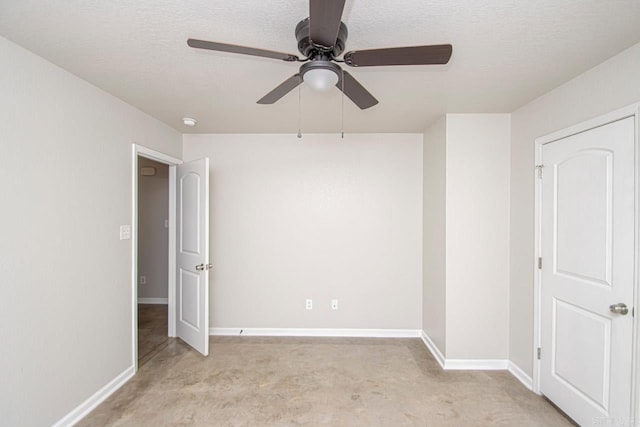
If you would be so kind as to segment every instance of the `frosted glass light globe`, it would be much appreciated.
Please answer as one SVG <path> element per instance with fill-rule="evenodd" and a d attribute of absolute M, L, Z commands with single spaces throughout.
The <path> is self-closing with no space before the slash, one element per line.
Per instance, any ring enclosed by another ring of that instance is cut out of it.
<path fill-rule="evenodd" d="M 332 87 L 336 85 L 339 79 L 338 75 L 333 71 L 329 69 L 318 68 L 316 69 L 312 69 L 304 73 L 303 78 L 304 82 L 308 85 L 314 90 L 319 91 L 327 91 Z"/>

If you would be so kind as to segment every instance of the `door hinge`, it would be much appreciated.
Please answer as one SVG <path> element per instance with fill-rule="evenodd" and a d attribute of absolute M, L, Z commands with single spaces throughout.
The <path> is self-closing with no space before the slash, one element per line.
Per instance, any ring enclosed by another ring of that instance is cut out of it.
<path fill-rule="evenodd" d="M 544 165 L 540 164 L 535 166 L 537 172 L 537 176 L 540 180 L 543 176 L 543 171 Z"/>
<path fill-rule="evenodd" d="M 542 269 L 542 257 L 538 257 L 538 269 Z"/>
<path fill-rule="evenodd" d="M 539 346 L 537 349 L 537 359 L 540 360 L 541 358 L 541 349 Z"/>

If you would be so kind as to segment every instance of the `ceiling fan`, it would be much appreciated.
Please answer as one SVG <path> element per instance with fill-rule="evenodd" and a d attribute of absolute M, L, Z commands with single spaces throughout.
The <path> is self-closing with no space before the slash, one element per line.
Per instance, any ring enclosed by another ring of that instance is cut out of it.
<path fill-rule="evenodd" d="M 335 86 L 354 102 L 360 109 L 366 109 L 378 104 L 377 100 L 350 74 L 335 63 L 343 63 L 349 66 L 356 67 L 400 65 L 417 65 L 446 64 L 451 56 L 453 47 L 449 44 L 375 49 L 347 52 L 342 59 L 337 58 L 344 50 L 348 33 L 346 25 L 341 21 L 345 0 L 309 0 L 310 16 L 297 24 L 295 31 L 299 52 L 305 57 L 301 59 L 296 55 L 261 49 L 188 38 L 187 44 L 194 48 L 235 53 L 277 59 L 289 62 L 303 62 L 297 73 L 290 77 L 256 102 L 260 104 L 273 104 L 299 85 L 304 82 L 316 90 L 327 90 Z"/>

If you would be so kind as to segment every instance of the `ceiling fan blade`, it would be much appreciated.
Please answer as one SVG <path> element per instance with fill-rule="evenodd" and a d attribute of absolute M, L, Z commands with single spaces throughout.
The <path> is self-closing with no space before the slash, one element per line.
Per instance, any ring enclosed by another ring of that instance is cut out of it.
<path fill-rule="evenodd" d="M 404 47 L 366 50 L 349 52 L 344 55 L 344 60 L 346 64 L 354 67 L 373 66 L 402 65 L 420 65 L 443 64 L 448 63 L 452 53 L 452 46 L 449 44 L 439 45 Z"/>
<path fill-rule="evenodd" d="M 313 44 L 329 48 L 335 45 L 339 30 L 343 11 L 346 0 L 310 0 L 310 39 Z"/>
<path fill-rule="evenodd" d="M 201 40 L 195 39 L 188 39 L 187 43 L 190 47 L 194 48 L 217 51 L 227 52 L 248 55 L 278 59 L 289 62 L 299 61 L 299 58 L 295 55 L 285 53 L 267 50 L 248 47 Z"/>
<path fill-rule="evenodd" d="M 354 77 L 344 70 L 342 72 L 342 77 L 336 85 L 339 89 L 361 109 L 367 109 L 377 104 L 378 100 L 373 97 Z M 343 84 L 342 80 L 344 80 L 344 90 L 343 88 Z"/>
<path fill-rule="evenodd" d="M 302 80 L 299 74 L 295 74 L 283 82 L 256 102 L 259 104 L 273 104 L 284 96 L 292 90 L 301 84 Z"/>

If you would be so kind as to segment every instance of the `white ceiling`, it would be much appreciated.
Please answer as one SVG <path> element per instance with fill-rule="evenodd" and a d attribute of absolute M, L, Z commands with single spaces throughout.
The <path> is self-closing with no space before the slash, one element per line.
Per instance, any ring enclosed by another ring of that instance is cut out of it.
<path fill-rule="evenodd" d="M 0 0 L 0 34 L 131 104 L 184 133 L 249 133 L 296 132 L 298 128 L 298 94 L 296 89 L 273 105 L 257 105 L 257 100 L 296 71 L 299 64 L 269 59 L 190 49 L 185 42 L 190 37 L 298 54 L 294 32 L 297 22 L 308 16 L 308 0 L 108 0 Z M 450 43 L 455 47 L 449 65 L 348 69 L 381 103 L 363 112 L 344 99 L 344 128 L 346 132 L 422 132 L 426 124 L 445 112 L 509 112 L 640 41 L 640 0 L 402 0 L 347 0 L 343 19 L 349 30 L 346 51 L 372 48 Z M 322 94 L 301 86 L 302 132 L 339 132 L 341 127 L 341 97 L 338 89 Z M 186 116 L 198 119 L 197 128 L 186 128 L 180 121 Z"/>

